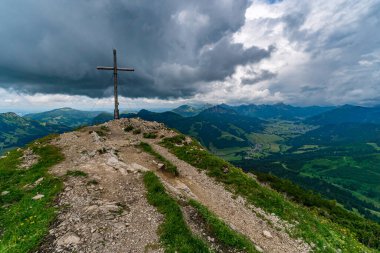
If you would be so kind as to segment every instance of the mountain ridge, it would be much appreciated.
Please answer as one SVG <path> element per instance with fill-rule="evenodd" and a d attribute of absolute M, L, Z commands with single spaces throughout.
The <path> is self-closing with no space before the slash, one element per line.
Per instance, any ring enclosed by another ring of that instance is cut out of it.
<path fill-rule="evenodd" d="M 101 252 L 111 251 L 118 252 L 174 251 L 181 252 L 197 251 L 202 252 L 291 252 L 332 251 L 351 252 L 353 248 L 359 252 L 376 252 L 380 226 L 340 207 L 334 201 L 323 201 L 319 199 L 306 205 L 287 197 L 256 180 L 256 175 L 247 174 L 225 161 L 212 155 L 196 141 L 159 123 L 133 118 L 111 121 L 97 126 L 93 126 L 36 141 L 24 149 L 14 150 L 0 160 L 0 178 L 1 202 L 13 205 L 1 205 L 9 212 L 0 212 L 0 220 L 7 219 L 11 220 L 3 229 L 5 235 L 13 234 L 13 239 L 23 234 L 23 241 L 10 240 L 6 236 L 0 243 L 0 250 L 3 245 L 19 253 L 19 247 L 37 237 L 22 230 L 10 230 L 8 225 L 23 228 L 21 223 L 28 222 L 28 229 L 38 229 L 39 223 L 34 221 L 46 216 L 46 208 L 38 209 L 39 204 L 56 206 L 60 211 L 39 229 L 45 231 L 37 233 L 39 240 L 29 244 L 41 252 L 69 252 L 78 251 Z M 26 173 L 37 173 L 42 167 L 53 175 L 41 174 L 31 175 L 15 184 L 2 182 L 4 168 L 16 180 Z M 54 195 L 47 196 L 47 190 L 58 184 L 57 180 L 61 182 L 63 188 L 57 188 Z M 16 161 L 28 162 L 24 170 L 19 170 Z M 26 214 L 34 209 L 41 210 L 31 218 Z M 22 217 L 28 217 L 27 221 L 12 213 L 14 206 Z M 173 176 L 168 167 L 174 167 L 179 174 Z M 28 208 L 19 208 L 23 203 L 27 203 Z M 334 210 L 334 217 L 328 215 Z M 54 153 L 61 158 L 53 158 Z M 51 158 L 55 162 L 47 163 Z"/>
<path fill-rule="evenodd" d="M 34 140 L 34 139 L 39 138 L 51 133 L 60 133 L 71 129 L 67 127 L 51 124 L 47 124 L 41 123 L 37 121 L 22 117 L 14 113 L 0 113 L 0 145 L 1 143 L 0 154 L 10 149 L 17 147 L 23 146 L 27 143 Z"/>
<path fill-rule="evenodd" d="M 44 112 L 28 114 L 24 115 L 24 118 L 27 118 L 47 123 L 64 125 L 68 127 L 78 127 L 78 126 L 91 124 L 93 119 L 101 113 L 101 111 L 83 111 L 75 109 L 68 107 L 63 107 L 65 108 L 60 108 Z"/>

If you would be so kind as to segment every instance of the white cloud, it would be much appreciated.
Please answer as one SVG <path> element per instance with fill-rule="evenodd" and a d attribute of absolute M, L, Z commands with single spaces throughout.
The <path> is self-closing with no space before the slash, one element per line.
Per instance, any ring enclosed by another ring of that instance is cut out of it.
<path fill-rule="evenodd" d="M 321 0 L 307 1 L 286 0 L 273 4 L 260 0 L 255 0 L 247 10 L 245 25 L 233 35 L 235 42 L 243 43 L 245 47 L 255 46 L 264 47 L 275 44 L 276 49 L 269 59 L 265 59 L 251 67 L 254 68 L 267 70 L 276 74 L 275 78 L 263 82 L 271 94 L 281 92 L 284 102 L 300 104 L 340 104 L 344 103 L 369 104 L 379 103 L 378 96 L 380 89 L 378 75 L 380 64 L 379 47 L 380 34 L 377 29 L 380 25 L 380 2 L 375 0 L 355 1 L 340 0 L 334 1 L 325 1 Z M 240 73 L 241 79 L 249 73 Z M 256 102 L 253 97 L 251 102 Z"/>

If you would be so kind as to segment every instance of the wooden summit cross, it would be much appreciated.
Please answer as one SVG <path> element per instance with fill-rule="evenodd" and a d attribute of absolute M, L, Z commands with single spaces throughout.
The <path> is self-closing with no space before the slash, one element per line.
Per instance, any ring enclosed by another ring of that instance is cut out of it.
<path fill-rule="evenodd" d="M 97 66 L 97 70 L 113 70 L 114 84 L 114 119 L 119 119 L 119 111 L 118 104 L 119 106 L 118 99 L 118 82 L 117 75 L 118 71 L 134 71 L 134 69 L 132 68 L 118 68 L 117 66 L 116 49 L 113 49 L 114 66 L 112 67 Z"/>

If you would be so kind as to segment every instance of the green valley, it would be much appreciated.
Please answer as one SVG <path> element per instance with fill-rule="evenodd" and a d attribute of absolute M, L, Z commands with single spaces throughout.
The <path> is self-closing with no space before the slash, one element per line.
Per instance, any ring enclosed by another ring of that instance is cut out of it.
<path fill-rule="evenodd" d="M 376 221 L 380 221 L 380 171 L 378 166 L 380 153 L 380 127 L 375 120 L 367 116 L 356 118 L 358 114 L 369 115 L 374 115 L 378 112 L 378 108 L 372 108 L 344 106 L 327 110 L 323 108 L 317 108 L 321 113 L 315 112 L 315 108 L 309 109 L 294 109 L 295 112 L 289 112 L 292 108 L 288 107 L 283 112 L 284 105 L 272 105 L 276 108 L 265 107 L 268 114 L 259 113 L 256 105 L 251 111 L 244 107 L 244 113 L 240 112 L 242 107 L 220 105 L 208 109 L 192 117 L 185 117 L 144 111 L 135 115 L 144 119 L 162 122 L 184 133 L 194 137 L 214 154 L 237 165 L 247 171 L 269 173 L 288 179 L 301 186 L 319 193 L 328 198 L 336 200 L 348 209 L 359 213 Z M 308 115 L 289 116 L 301 112 L 311 112 Z M 247 112 L 255 112 L 260 118 L 249 116 Z M 334 117 L 341 112 L 342 117 Z M 274 117 L 277 112 L 278 116 Z"/>

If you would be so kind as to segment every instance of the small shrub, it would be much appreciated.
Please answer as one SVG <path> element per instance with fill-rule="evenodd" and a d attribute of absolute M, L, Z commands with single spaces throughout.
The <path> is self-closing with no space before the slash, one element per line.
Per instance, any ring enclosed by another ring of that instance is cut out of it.
<path fill-rule="evenodd" d="M 97 151 L 99 154 L 103 154 L 107 153 L 107 151 L 105 147 L 102 148 L 97 150 Z"/>
<path fill-rule="evenodd" d="M 88 174 L 82 171 L 78 170 L 68 170 L 66 174 L 67 176 L 80 177 L 87 177 L 88 175 Z"/>
<path fill-rule="evenodd" d="M 87 127 L 87 125 L 82 125 L 78 126 L 75 128 L 74 127 L 74 131 L 80 131 Z"/>
<path fill-rule="evenodd" d="M 125 132 L 129 132 L 133 130 L 135 128 L 131 125 L 129 125 L 125 127 L 124 130 Z"/>
<path fill-rule="evenodd" d="M 93 179 L 89 181 L 88 180 L 87 185 L 98 185 L 99 183 L 97 180 Z"/>
<path fill-rule="evenodd" d="M 110 130 L 108 126 L 103 125 L 103 126 L 100 127 L 101 130 L 106 132 L 110 132 Z"/>
<path fill-rule="evenodd" d="M 141 129 L 136 129 L 133 131 L 133 135 L 134 133 L 136 135 L 141 133 Z"/>
<path fill-rule="evenodd" d="M 147 153 L 151 154 L 153 156 L 164 164 L 164 171 L 165 171 L 175 176 L 178 176 L 179 174 L 179 173 L 176 166 L 172 164 L 172 163 L 162 156 L 155 151 L 153 149 L 148 143 L 142 142 L 137 146 L 141 149 Z"/>
<path fill-rule="evenodd" d="M 106 133 L 100 130 L 96 130 L 95 132 L 100 136 L 102 137 L 106 135 Z"/>
<path fill-rule="evenodd" d="M 151 133 L 145 133 L 144 132 L 143 137 L 149 139 L 153 139 L 157 138 L 157 134 L 155 133 L 149 132 Z"/>

